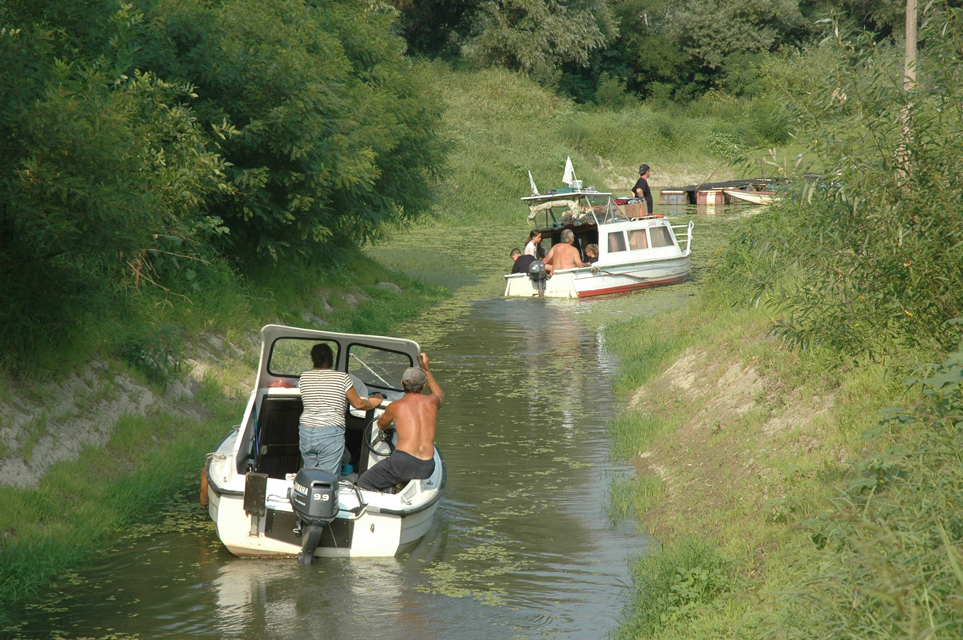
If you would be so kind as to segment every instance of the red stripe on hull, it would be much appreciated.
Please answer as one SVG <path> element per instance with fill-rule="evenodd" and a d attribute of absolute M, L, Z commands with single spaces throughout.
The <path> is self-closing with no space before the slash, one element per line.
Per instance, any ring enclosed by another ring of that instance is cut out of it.
<path fill-rule="evenodd" d="M 665 285 L 674 284 L 687 280 L 688 273 L 679 277 L 656 281 L 647 282 L 593 290 L 581 292 L 577 292 L 578 298 L 582 298 L 626 292 L 633 290 Z"/>

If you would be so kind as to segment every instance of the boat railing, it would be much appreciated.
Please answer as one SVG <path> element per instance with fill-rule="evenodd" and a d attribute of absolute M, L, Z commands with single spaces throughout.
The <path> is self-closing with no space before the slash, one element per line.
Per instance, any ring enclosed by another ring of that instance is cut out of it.
<path fill-rule="evenodd" d="M 676 229 L 685 229 L 686 231 L 685 242 L 686 240 L 686 246 L 683 252 L 687 255 L 691 252 L 691 248 L 692 230 L 694 225 L 693 221 L 689 221 L 687 225 L 670 225 L 674 233 Z M 679 239 L 677 234 L 676 238 L 678 243 Z"/>

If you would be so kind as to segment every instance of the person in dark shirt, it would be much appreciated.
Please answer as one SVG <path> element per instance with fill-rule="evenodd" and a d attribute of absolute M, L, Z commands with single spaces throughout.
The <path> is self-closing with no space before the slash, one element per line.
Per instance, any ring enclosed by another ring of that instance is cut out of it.
<path fill-rule="evenodd" d="M 511 272 L 511 274 L 522 273 L 527 273 L 530 265 L 537 260 L 534 255 L 523 255 L 519 249 L 517 247 L 511 251 L 510 256 L 514 262 Z"/>
<path fill-rule="evenodd" d="M 650 167 L 646 164 L 641 164 L 639 170 L 640 177 L 633 188 L 632 191 L 634 197 L 645 200 L 648 214 L 653 214 L 653 198 L 647 181 L 650 174 Z"/>
<path fill-rule="evenodd" d="M 599 252 L 598 245 L 593 243 L 586 246 L 585 251 L 586 258 L 585 261 L 589 264 L 593 264 L 597 262 L 599 257 Z"/>

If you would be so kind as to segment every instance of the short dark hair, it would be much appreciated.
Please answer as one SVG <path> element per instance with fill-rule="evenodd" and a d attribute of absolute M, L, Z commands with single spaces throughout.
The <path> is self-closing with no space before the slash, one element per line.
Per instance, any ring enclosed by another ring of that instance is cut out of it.
<path fill-rule="evenodd" d="M 326 344 L 321 343 L 313 346 L 311 350 L 311 357 L 315 368 L 326 369 L 332 368 L 333 364 L 333 352 L 330 346 Z"/>
<path fill-rule="evenodd" d="M 513 248 L 510 253 L 510 257 L 514 257 L 516 255 L 521 255 L 521 251 L 517 248 Z"/>

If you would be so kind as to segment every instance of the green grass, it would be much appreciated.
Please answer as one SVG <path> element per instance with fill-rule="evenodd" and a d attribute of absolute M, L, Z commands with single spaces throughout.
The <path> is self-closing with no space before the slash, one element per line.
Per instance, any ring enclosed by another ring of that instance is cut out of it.
<path fill-rule="evenodd" d="M 632 603 L 626 608 L 618 638 L 701 638 L 922 637 L 932 622 L 958 629 L 963 580 L 957 581 L 950 558 L 961 557 L 960 482 L 963 466 L 955 428 L 945 424 L 963 416 L 963 410 L 948 411 L 938 430 L 931 414 L 912 408 L 922 401 L 918 391 L 906 392 L 900 384 L 920 355 L 909 351 L 882 362 L 855 363 L 826 348 L 794 351 L 767 333 L 774 317 L 762 310 L 726 307 L 721 296 L 705 291 L 688 307 L 651 318 L 637 318 L 606 328 L 606 345 L 621 357 L 622 372 L 616 389 L 630 399 L 643 384 L 647 391 L 611 425 L 614 454 L 639 466 L 640 477 L 612 484 L 609 509 L 614 518 L 632 517 L 660 543 L 656 551 L 633 564 Z M 719 385 L 719 372 L 737 363 L 743 378 L 749 365 L 764 383 L 752 397 L 753 409 L 712 420 L 728 396 L 698 395 Z M 659 378 L 680 356 L 697 357 L 695 397 L 665 385 Z M 911 418 L 886 426 L 883 437 L 866 438 L 880 429 L 881 410 L 893 404 L 908 405 Z M 867 492 L 864 479 L 887 479 Z M 946 529 L 948 544 L 942 542 L 939 525 Z"/>
<path fill-rule="evenodd" d="M 463 223 L 510 222 L 519 218 L 518 198 L 529 193 L 528 170 L 541 191 L 560 187 L 566 157 L 571 157 L 578 176 L 585 184 L 626 196 L 637 178 L 637 167 L 644 161 L 652 167 L 654 186 L 681 186 L 706 179 L 721 180 L 744 174 L 756 176 L 760 171 L 753 148 L 777 146 L 777 160 L 796 155 L 800 151 L 792 144 L 772 145 L 760 134 L 751 132 L 753 121 L 744 102 L 724 102 L 719 95 L 709 97 L 687 109 L 676 107 L 662 110 L 643 103 L 617 110 L 576 105 L 513 73 L 497 69 L 474 72 L 452 71 L 438 62 L 433 69 L 445 89 L 447 104 L 445 124 L 450 133 L 451 145 L 447 176 L 440 187 L 439 216 Z M 707 141 L 713 134 L 725 134 L 753 158 L 751 165 L 732 164 L 711 152 Z"/>
<path fill-rule="evenodd" d="M 161 414 L 146 416 L 129 416 L 121 419 L 107 447 L 85 447 L 77 460 L 53 465 L 36 489 L 0 489 L 0 596 L 0 627 L 11 624 L 19 608 L 42 593 L 50 583 L 67 569 L 81 563 L 93 552 L 109 541 L 124 527 L 142 521 L 149 506 L 160 502 L 174 491 L 197 482 L 207 452 L 243 409 L 242 401 L 225 399 L 218 386 L 208 381 L 199 395 L 211 412 L 210 418 L 202 422 Z"/>

